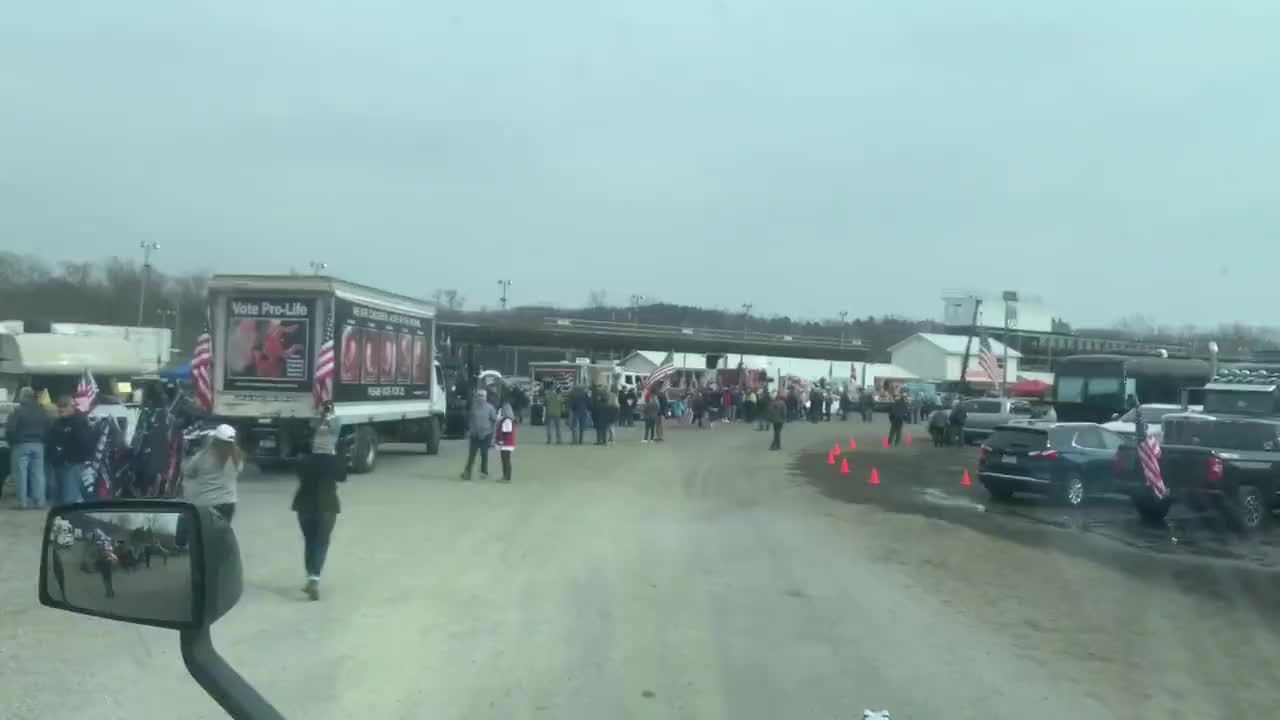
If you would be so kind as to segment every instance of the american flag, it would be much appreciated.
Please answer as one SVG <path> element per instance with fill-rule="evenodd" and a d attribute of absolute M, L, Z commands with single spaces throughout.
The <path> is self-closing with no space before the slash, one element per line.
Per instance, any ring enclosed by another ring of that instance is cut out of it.
<path fill-rule="evenodd" d="M 985 374 L 993 385 L 1000 385 L 1000 375 L 998 362 L 993 352 L 989 339 L 984 335 L 980 337 L 979 346 L 978 363 Z"/>
<path fill-rule="evenodd" d="M 83 372 L 74 394 L 74 402 L 78 410 L 83 413 L 89 412 L 98 394 L 98 387 L 94 378 L 90 370 L 86 368 Z"/>
<path fill-rule="evenodd" d="M 1135 424 L 1136 435 L 1139 439 L 1137 450 L 1145 481 L 1157 499 L 1163 499 L 1168 496 L 1169 492 L 1163 480 L 1160 462 L 1162 451 L 1158 439 L 1155 434 L 1149 432 L 1147 423 L 1143 420 L 1139 409 Z"/>
<path fill-rule="evenodd" d="M 197 404 L 207 412 L 211 412 L 213 407 L 212 374 L 212 338 L 207 321 L 205 326 L 196 341 L 191 362 L 191 372 L 194 389 L 194 397 Z"/>
<path fill-rule="evenodd" d="M 674 364 L 674 356 L 673 351 L 669 351 L 662 364 L 657 368 L 646 378 L 643 388 L 646 394 L 650 387 L 657 383 L 665 380 L 668 376 L 673 375 L 676 371 L 676 367 Z"/>
<path fill-rule="evenodd" d="M 334 314 L 331 310 L 328 314 L 323 341 L 318 353 L 314 375 L 313 394 L 317 409 L 324 403 L 332 400 L 335 369 L 334 338 L 335 333 L 334 324 Z"/>

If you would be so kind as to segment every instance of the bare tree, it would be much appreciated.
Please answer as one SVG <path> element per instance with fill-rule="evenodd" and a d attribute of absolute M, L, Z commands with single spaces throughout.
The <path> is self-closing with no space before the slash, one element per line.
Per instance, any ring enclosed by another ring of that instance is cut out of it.
<path fill-rule="evenodd" d="M 463 309 L 465 302 L 465 297 L 456 289 L 449 288 L 435 290 L 432 295 L 433 300 L 438 306 L 448 310 L 454 311 Z"/>
<path fill-rule="evenodd" d="M 588 307 L 595 309 L 602 309 L 607 307 L 607 291 L 604 289 L 594 289 L 589 292 L 587 301 Z"/>

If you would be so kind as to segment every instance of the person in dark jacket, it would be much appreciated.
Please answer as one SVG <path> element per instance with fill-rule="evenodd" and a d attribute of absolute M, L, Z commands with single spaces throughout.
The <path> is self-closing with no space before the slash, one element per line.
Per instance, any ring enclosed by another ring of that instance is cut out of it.
<path fill-rule="evenodd" d="M 341 420 L 334 415 L 332 402 L 326 402 L 322 408 L 320 417 L 315 421 L 310 452 L 298 466 L 299 484 L 290 508 L 296 513 L 304 544 L 304 567 L 307 578 L 303 590 L 312 600 L 319 600 L 319 582 L 340 508 L 336 483 L 347 480 L 347 458 L 341 440 Z"/>
<path fill-rule="evenodd" d="M 906 422 L 910 415 L 910 406 L 904 394 L 900 393 L 894 401 L 890 411 L 890 422 L 889 441 L 891 445 L 896 445 L 900 444 L 903 424 Z"/>
<path fill-rule="evenodd" d="M 704 416 L 707 410 L 707 402 L 702 392 L 693 392 L 691 399 L 691 405 L 693 416 L 693 420 L 699 428 L 704 427 Z"/>
<path fill-rule="evenodd" d="M 21 509 L 40 509 L 46 504 L 45 449 L 45 440 L 51 425 L 51 416 L 37 403 L 32 387 L 23 387 L 17 396 L 19 406 L 10 414 L 6 427 L 6 437 L 10 446 L 14 479 L 17 493 L 17 507 Z"/>
<path fill-rule="evenodd" d="M 869 422 L 873 421 L 874 413 L 874 396 L 873 392 L 864 388 L 860 394 L 860 404 L 861 414 L 863 422 Z"/>
<path fill-rule="evenodd" d="M 83 477 L 86 465 L 91 461 L 95 447 L 95 435 L 84 413 L 80 412 L 70 397 L 62 397 L 57 401 L 58 417 L 52 424 L 46 442 L 46 451 L 53 473 L 49 495 L 65 505 L 83 501 Z"/>
<path fill-rule="evenodd" d="M 767 412 L 767 416 L 772 425 L 773 431 L 773 438 L 769 449 L 775 451 L 781 450 L 781 439 L 782 431 L 787 415 L 787 406 L 782 394 L 781 393 L 769 404 Z"/>
<path fill-rule="evenodd" d="M 657 394 L 658 406 L 659 404 L 658 414 L 655 425 L 655 442 L 664 442 L 664 428 L 666 417 L 668 410 L 668 400 L 664 387 L 649 391 Z"/>
<path fill-rule="evenodd" d="M 562 416 L 564 409 L 564 401 L 556 387 L 552 384 L 548 383 L 545 387 L 543 395 L 544 401 L 544 422 L 546 429 L 547 444 L 552 444 L 552 431 L 554 426 L 556 444 L 562 444 L 561 428 L 562 424 Z M 572 440 L 572 427 L 571 434 Z"/>
<path fill-rule="evenodd" d="M 965 408 L 964 403 L 957 399 L 954 404 L 949 416 L 950 436 L 950 443 L 959 446 L 964 446 L 964 437 L 963 430 L 967 417 L 967 412 Z"/>
<path fill-rule="evenodd" d="M 579 445 L 583 444 L 585 431 L 587 424 L 587 419 L 591 409 L 591 404 L 586 388 L 579 384 L 574 386 L 570 391 L 568 399 L 569 420 L 572 439 L 572 444 Z"/>

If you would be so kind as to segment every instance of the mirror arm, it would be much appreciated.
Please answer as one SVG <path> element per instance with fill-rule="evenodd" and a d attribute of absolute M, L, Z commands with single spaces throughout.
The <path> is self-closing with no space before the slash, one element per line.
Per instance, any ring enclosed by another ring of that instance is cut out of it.
<path fill-rule="evenodd" d="M 283 716 L 233 669 L 217 652 L 212 645 L 208 626 L 193 630 L 184 630 L 180 632 L 182 656 L 189 673 L 197 682 L 233 720 L 284 720 Z"/>

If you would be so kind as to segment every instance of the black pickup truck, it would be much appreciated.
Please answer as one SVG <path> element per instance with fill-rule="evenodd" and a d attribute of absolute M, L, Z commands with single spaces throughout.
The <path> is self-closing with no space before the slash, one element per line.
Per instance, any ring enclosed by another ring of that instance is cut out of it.
<path fill-rule="evenodd" d="M 1132 447 L 1119 460 L 1123 486 L 1145 519 L 1162 518 L 1171 502 L 1182 502 L 1195 511 L 1217 510 L 1232 527 L 1249 532 L 1263 528 L 1280 505 L 1280 401 L 1280 373 L 1229 371 L 1205 387 L 1205 412 L 1164 415 L 1160 467 L 1170 497 L 1158 502 L 1146 484 Z"/>

